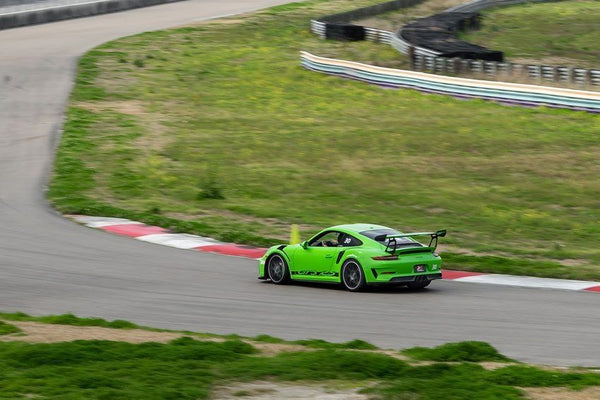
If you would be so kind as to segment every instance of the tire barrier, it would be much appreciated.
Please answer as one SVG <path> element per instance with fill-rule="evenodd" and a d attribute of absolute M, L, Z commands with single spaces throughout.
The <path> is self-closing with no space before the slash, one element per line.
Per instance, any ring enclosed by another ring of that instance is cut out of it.
<path fill-rule="evenodd" d="M 402 27 L 398 35 L 412 46 L 426 48 L 435 51 L 439 57 L 458 57 L 466 59 L 476 59 L 490 61 L 503 62 L 504 57 L 501 51 L 488 50 L 487 48 L 459 40 L 456 37 L 457 33 L 463 31 L 471 29 L 478 29 L 480 25 L 481 15 L 475 12 L 444 12 L 427 17 L 418 19 Z"/>
<path fill-rule="evenodd" d="M 177 2 L 183 0 L 103 0 L 87 2 L 82 1 L 75 1 L 51 2 L 49 6 L 47 2 L 41 3 L 37 3 L 33 8 L 20 11 L 17 10 L 0 14 L 0 29 L 5 29 L 70 19 L 115 12 L 167 3 Z"/>
<path fill-rule="evenodd" d="M 348 22 L 415 5 L 424 0 L 401 0 L 388 2 L 342 13 L 325 16 L 311 21 L 311 31 L 323 39 L 329 38 L 340 40 L 370 40 L 389 44 L 402 54 L 425 56 L 454 57 L 499 62 L 503 62 L 503 53 L 473 44 L 457 40 L 456 33 L 461 30 L 477 28 L 480 22 L 480 16 L 477 11 L 493 7 L 531 2 L 545 2 L 562 0 L 472 0 L 429 17 L 423 18 L 406 25 L 397 33 L 365 27 L 360 27 L 364 30 L 364 39 L 356 39 L 363 36 L 359 28 L 355 31 L 348 27 L 359 27 Z"/>
<path fill-rule="evenodd" d="M 462 98 L 478 98 L 497 101 L 502 103 L 526 106 L 544 106 L 600 113 L 600 93 L 587 91 L 501 82 L 486 81 L 429 74 L 419 72 L 393 69 L 373 66 L 360 63 L 321 57 L 313 55 L 307 52 L 301 52 L 301 63 L 304 68 L 314 71 L 361 81 L 389 88 L 412 88 L 424 92 L 451 95 Z"/>
<path fill-rule="evenodd" d="M 371 39 L 374 36 L 379 37 L 379 34 L 374 34 L 377 30 L 349 23 L 350 21 L 368 17 L 395 10 L 412 6 L 424 1 L 422 0 L 395 0 L 384 3 L 340 13 L 324 16 L 311 21 L 311 31 L 324 39 L 330 39 L 352 41 Z M 390 34 L 392 32 L 385 32 Z"/>

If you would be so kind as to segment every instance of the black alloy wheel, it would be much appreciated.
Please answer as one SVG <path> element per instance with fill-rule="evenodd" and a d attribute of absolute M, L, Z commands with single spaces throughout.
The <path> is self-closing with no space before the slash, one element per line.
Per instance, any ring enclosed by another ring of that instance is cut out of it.
<path fill-rule="evenodd" d="M 344 286 L 347 290 L 355 292 L 363 289 L 366 285 L 365 277 L 362 268 L 359 263 L 355 260 L 347 260 L 342 267 L 342 282 Z"/>
<path fill-rule="evenodd" d="M 269 259 L 268 264 L 268 271 L 269 277 L 273 283 L 278 284 L 282 284 L 288 282 L 290 278 L 289 271 L 286 261 L 284 260 L 282 256 L 276 254 Z"/>

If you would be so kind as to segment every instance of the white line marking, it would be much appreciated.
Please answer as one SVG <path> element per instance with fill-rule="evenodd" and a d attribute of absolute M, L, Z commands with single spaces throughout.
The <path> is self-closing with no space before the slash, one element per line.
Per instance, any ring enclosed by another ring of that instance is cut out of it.
<path fill-rule="evenodd" d="M 193 235 L 185 234 L 152 234 L 138 237 L 136 239 L 152 243 L 183 249 L 190 249 L 209 245 L 220 244 L 222 243 L 212 239 Z"/>
<path fill-rule="evenodd" d="M 533 277 L 523 276 L 517 276 L 498 274 L 492 274 L 488 275 L 483 275 L 466 277 L 454 279 L 453 281 L 481 283 L 500 285 L 515 286 L 533 288 L 549 288 L 571 290 L 582 290 L 590 287 L 599 286 L 598 282 L 572 280 Z"/>
<path fill-rule="evenodd" d="M 141 225 L 142 223 L 121 218 L 106 217 L 88 216 L 69 216 L 74 220 L 87 226 L 93 228 L 99 228 L 107 226 L 118 225 L 126 225 L 137 224 Z"/>

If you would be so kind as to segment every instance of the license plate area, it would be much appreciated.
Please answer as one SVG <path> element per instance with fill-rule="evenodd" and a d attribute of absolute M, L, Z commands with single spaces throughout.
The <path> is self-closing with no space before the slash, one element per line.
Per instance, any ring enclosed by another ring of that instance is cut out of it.
<path fill-rule="evenodd" d="M 415 264 L 413 268 L 415 273 L 422 273 L 427 271 L 427 265 L 425 264 L 417 264 L 416 266 Z"/>

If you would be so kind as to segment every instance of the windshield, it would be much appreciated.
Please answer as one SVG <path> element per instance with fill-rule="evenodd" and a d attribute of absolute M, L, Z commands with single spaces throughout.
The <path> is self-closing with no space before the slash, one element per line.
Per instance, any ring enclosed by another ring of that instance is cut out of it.
<path fill-rule="evenodd" d="M 390 239 L 384 239 L 385 235 L 396 235 L 401 233 L 393 229 L 374 229 L 376 230 L 371 230 L 360 232 L 360 234 L 369 238 L 377 241 L 387 247 Z M 422 246 L 420 243 L 411 238 L 407 237 L 400 238 L 396 238 L 396 247 L 413 246 Z"/>

